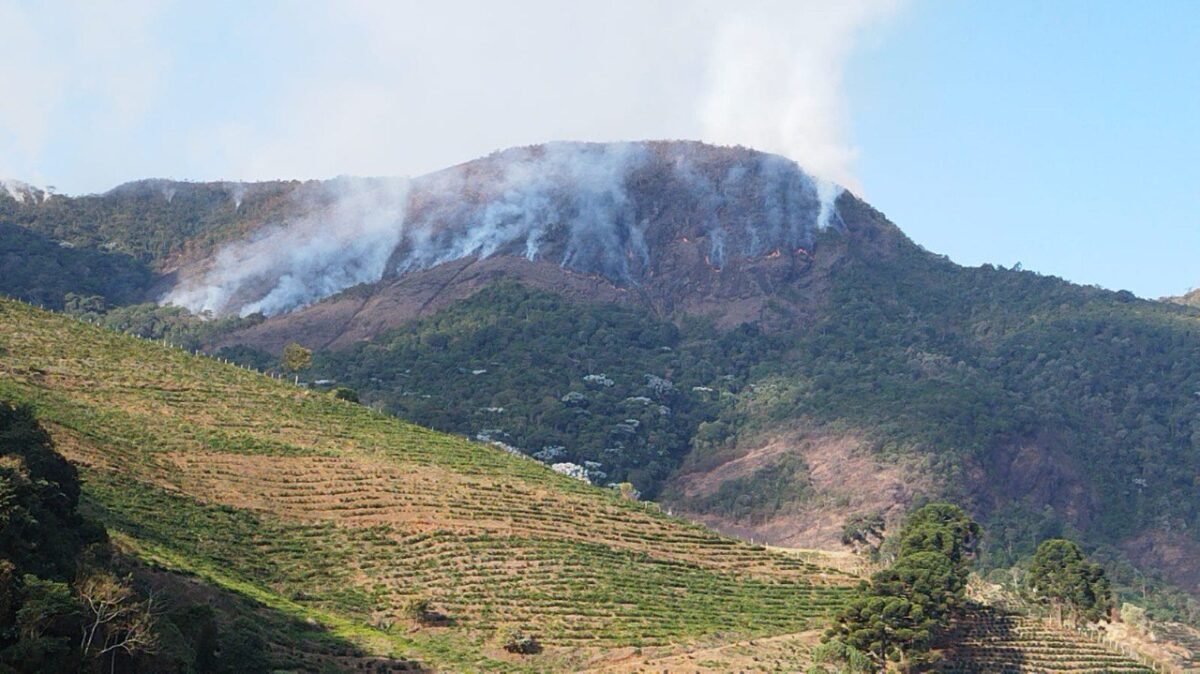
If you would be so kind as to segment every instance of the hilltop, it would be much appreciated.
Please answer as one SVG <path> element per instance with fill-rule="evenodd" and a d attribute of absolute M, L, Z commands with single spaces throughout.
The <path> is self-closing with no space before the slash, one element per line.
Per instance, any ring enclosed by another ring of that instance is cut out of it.
<path fill-rule="evenodd" d="M 1200 308 L 1200 289 L 1194 289 L 1178 297 L 1165 298 L 1166 301 L 1174 302 L 1180 304 L 1196 307 Z"/>

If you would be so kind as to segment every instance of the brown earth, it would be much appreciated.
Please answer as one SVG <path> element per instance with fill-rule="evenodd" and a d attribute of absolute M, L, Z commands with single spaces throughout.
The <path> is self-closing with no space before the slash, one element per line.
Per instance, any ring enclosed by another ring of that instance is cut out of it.
<path fill-rule="evenodd" d="M 711 674 L 765 672 L 799 672 L 811 664 L 811 650 L 820 643 L 821 630 L 803 632 L 722 644 L 698 644 L 682 653 L 665 651 L 661 649 L 626 649 L 626 653 L 610 653 L 600 662 L 583 671 L 591 674 L 628 674 L 645 672 L 666 673 Z"/>
<path fill-rule="evenodd" d="M 1173 583 L 1195 595 L 1200 595 L 1200 542 L 1178 534 L 1157 529 L 1141 533 L 1122 542 L 1121 548 L 1138 566 L 1160 570 Z"/>
<path fill-rule="evenodd" d="M 1181 296 L 1175 297 L 1171 297 L 1161 298 L 1165 301 L 1196 307 L 1200 308 L 1200 287 L 1189 291 Z"/>
<path fill-rule="evenodd" d="M 842 524 L 849 515 L 881 511 L 890 525 L 897 521 L 909 507 L 917 495 L 932 488 L 932 480 L 914 470 L 881 461 L 871 455 L 863 440 L 856 434 L 800 428 L 789 431 L 771 433 L 697 466 L 684 466 L 669 484 L 667 506 L 724 533 L 775 545 L 836 550 L 841 548 L 840 537 Z M 806 467 L 811 496 L 802 502 L 791 503 L 765 519 L 752 521 L 736 520 L 716 514 L 695 511 L 688 504 L 714 493 L 727 481 L 748 478 L 791 457 L 798 458 Z"/>
<path fill-rule="evenodd" d="M 547 261 L 529 261 L 522 258 L 499 256 L 485 259 L 465 258 L 445 263 L 429 269 L 410 273 L 392 281 L 350 290 L 305 309 L 275 317 L 263 323 L 227 336 L 213 346 L 217 348 L 244 343 L 271 353 L 280 352 L 287 343 L 295 341 L 311 348 L 343 348 L 372 337 L 413 319 L 431 315 L 455 301 L 467 298 L 491 284 L 501 280 L 515 281 L 534 287 L 552 290 L 571 300 L 605 302 L 637 302 L 636 291 L 616 286 L 600 276 L 574 272 Z"/>
<path fill-rule="evenodd" d="M 1013 501 L 1015 495 L 1039 506 L 1049 505 L 1080 529 L 1087 529 L 1094 515 L 1103 507 L 1103 498 L 1093 492 L 1083 470 L 1073 459 L 1057 449 L 1059 444 L 1052 433 L 1045 433 L 1026 442 L 1003 445 L 992 452 L 985 460 L 968 471 L 968 479 L 973 485 L 980 511 L 984 513 Z"/>
<path fill-rule="evenodd" d="M 416 318 L 428 316 L 497 282 L 511 281 L 558 294 L 570 301 L 624 303 L 638 306 L 666 319 L 688 314 L 711 316 L 720 327 L 730 328 L 743 323 L 756 323 L 766 328 L 808 324 L 826 300 L 828 269 L 838 261 L 833 251 L 823 251 L 814 258 L 795 252 L 744 261 L 721 270 L 706 263 L 703 252 L 706 242 L 684 238 L 667 245 L 667 251 L 656 258 L 657 268 L 649 271 L 650 282 L 643 285 L 618 285 L 597 274 L 577 272 L 548 261 L 501 255 L 483 259 L 469 257 L 351 290 L 304 309 L 272 318 L 258 325 L 223 337 L 213 348 L 244 344 L 275 354 L 291 341 L 313 348 L 345 348 Z M 777 295 L 785 286 L 792 290 L 787 300 Z"/>

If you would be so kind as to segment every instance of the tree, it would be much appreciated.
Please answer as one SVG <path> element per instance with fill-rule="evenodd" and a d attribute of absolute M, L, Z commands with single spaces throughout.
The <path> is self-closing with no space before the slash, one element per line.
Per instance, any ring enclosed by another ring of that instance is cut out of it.
<path fill-rule="evenodd" d="M 107 656 L 114 658 L 119 650 L 130 656 L 137 654 L 154 652 L 158 641 L 154 629 L 153 597 L 142 601 L 130 586 L 127 578 L 124 582 L 107 572 L 92 572 L 76 583 L 76 591 L 84 611 L 84 622 L 81 631 L 80 650 L 85 659 L 99 660 Z"/>
<path fill-rule="evenodd" d="M 901 533 L 900 555 L 892 566 L 874 574 L 862 597 L 854 601 L 840 614 L 826 637 L 827 642 L 835 641 L 868 655 L 881 667 L 888 661 L 897 661 L 905 671 L 913 664 L 924 661 L 939 623 L 958 609 L 964 601 L 967 576 L 981 532 L 980 528 L 961 508 L 948 504 L 930 504 L 911 514 Z"/>
<path fill-rule="evenodd" d="M 78 671 L 80 664 L 78 651 L 73 646 L 80 615 L 78 602 L 67 583 L 39 578 L 27 573 L 21 580 L 19 607 L 15 613 L 15 625 L 5 630 L 8 634 L 6 647 L 0 650 L 0 671 L 8 671 L 3 665 L 10 665 L 13 670 L 21 672 L 59 672 Z"/>
<path fill-rule="evenodd" d="M 967 570 L 957 566 L 943 553 L 931 551 L 923 551 L 900 557 L 892 567 L 876 574 L 873 581 L 881 594 L 907 597 L 923 608 L 930 617 L 940 619 L 950 614 L 965 601 Z"/>
<path fill-rule="evenodd" d="M 260 626 L 248 617 L 241 616 L 234 621 L 229 631 L 220 640 L 220 661 L 216 671 L 222 674 L 264 674 L 272 670 L 271 651 L 265 639 L 259 634 Z"/>
<path fill-rule="evenodd" d="M 839 617 L 833 631 L 839 641 L 849 647 L 866 654 L 881 668 L 888 661 L 898 662 L 904 670 L 916 659 L 929 648 L 936 623 L 924 610 L 922 606 L 902 596 L 866 596 L 854 601 Z"/>
<path fill-rule="evenodd" d="M 74 574 L 77 561 L 86 545 L 103 541 L 105 537 L 101 527 L 84 519 L 78 512 L 80 486 L 77 471 L 54 447 L 51 438 L 39 424 L 30 408 L 0 401 L 0 556 L 13 564 L 18 575 L 29 574 L 66 581 Z"/>
<path fill-rule="evenodd" d="M 142 600 L 127 583 L 106 572 L 95 570 L 76 577 L 77 569 L 103 557 L 107 547 L 103 528 L 78 514 L 80 486 L 75 468 L 55 451 L 52 440 L 38 422 L 31 409 L 0 400 L 0 642 L 0 671 L 78 672 L 88 663 L 98 665 L 107 655 L 113 663 L 119 651 L 129 657 L 152 651 L 156 642 L 151 600 Z"/>
<path fill-rule="evenodd" d="M 523 655 L 530 655 L 542 652 L 542 647 L 536 636 L 530 633 L 518 629 L 514 629 L 509 631 L 505 637 L 503 646 L 506 652 Z"/>
<path fill-rule="evenodd" d="M 411 600 L 405 605 L 404 610 L 406 616 L 415 622 L 421 625 L 448 625 L 453 623 L 453 620 L 445 614 L 435 609 L 430 599 L 418 597 Z"/>
<path fill-rule="evenodd" d="M 331 394 L 334 398 L 354 403 L 359 403 L 360 401 L 357 391 L 351 388 L 345 387 L 337 387 L 331 391 Z"/>
<path fill-rule="evenodd" d="M 1031 563 L 1027 580 L 1028 588 L 1034 598 L 1051 606 L 1059 622 L 1063 623 L 1064 613 L 1069 613 L 1073 622 L 1095 622 L 1106 620 L 1113 607 L 1110 584 L 1101 565 L 1088 561 L 1075 542 L 1064 539 L 1050 539 L 1040 544 Z"/>
<path fill-rule="evenodd" d="M 882 513 L 876 512 L 865 514 L 857 514 L 849 517 L 842 526 L 841 544 L 851 547 L 857 552 L 865 551 L 874 556 L 878 551 L 884 539 L 884 534 L 886 526 Z"/>
<path fill-rule="evenodd" d="M 837 668 L 833 671 L 837 674 L 867 674 L 876 670 L 875 664 L 869 656 L 856 648 L 839 641 L 828 641 L 813 649 L 812 654 L 814 665 L 807 670 L 805 674 L 830 674 L 830 670 L 825 665 L 832 665 Z"/>
<path fill-rule="evenodd" d="M 631 501 L 638 501 L 640 497 L 640 493 L 632 483 L 628 482 L 622 482 L 617 485 L 618 492 L 623 499 Z"/>
<path fill-rule="evenodd" d="M 923 506 L 909 517 L 901 534 L 900 557 L 924 551 L 941 552 L 957 565 L 964 567 L 970 564 L 977 552 L 981 536 L 981 527 L 959 507 L 948 503 L 934 503 Z"/>
<path fill-rule="evenodd" d="M 283 351 L 282 360 L 283 366 L 290 371 L 295 372 L 308 368 L 311 364 L 312 360 L 312 351 L 294 342 L 286 345 Z"/>

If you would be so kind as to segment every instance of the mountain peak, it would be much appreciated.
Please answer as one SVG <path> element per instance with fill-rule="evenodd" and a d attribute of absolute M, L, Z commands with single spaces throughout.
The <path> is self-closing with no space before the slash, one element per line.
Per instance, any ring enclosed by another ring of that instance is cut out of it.
<path fill-rule="evenodd" d="M 461 260 L 480 261 L 496 257 L 513 258 L 598 277 L 615 286 L 633 290 L 658 281 L 676 253 L 687 248 L 710 275 L 758 260 L 782 258 L 801 266 L 808 264 L 819 232 L 846 225 L 837 205 L 841 187 L 811 176 L 790 159 L 741 147 L 719 147 L 691 141 L 645 141 L 608 143 L 557 142 L 513 148 L 413 179 L 339 179 L 302 192 L 305 203 L 294 217 L 227 246 L 216 257 L 183 278 L 163 299 L 196 311 L 274 315 L 296 310 L 356 284 L 391 281 Z"/>

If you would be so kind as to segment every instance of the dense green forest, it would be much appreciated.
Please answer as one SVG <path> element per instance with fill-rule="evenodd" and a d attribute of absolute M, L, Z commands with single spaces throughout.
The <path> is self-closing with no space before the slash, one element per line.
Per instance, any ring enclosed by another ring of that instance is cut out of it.
<path fill-rule="evenodd" d="M 109 304 L 127 304 L 141 301 L 155 275 L 145 264 L 127 254 L 64 244 L 30 230 L 0 220 L 0 293 L 59 310 L 65 308 L 67 294 L 102 297 Z"/>
<path fill-rule="evenodd" d="M 917 253 L 885 263 L 864 260 L 844 273 L 824 322 L 803 337 L 787 381 L 795 393 L 778 404 L 829 419 L 849 419 L 876 429 L 885 450 L 916 446 L 937 454 L 939 470 L 970 491 L 981 510 L 1003 510 L 1022 506 L 972 480 L 963 469 L 1004 462 L 1019 444 L 1035 443 L 1074 473 L 1067 477 L 1085 485 L 1086 504 L 1067 504 L 1033 493 L 1065 511 L 1067 505 L 1089 505 L 1087 519 L 1075 523 L 1110 541 L 1142 531 L 1151 523 L 1184 532 L 1200 513 L 1195 487 L 1200 465 L 1200 312 L 1136 299 L 1131 295 L 1072 285 L 1054 278 L 993 268 L 964 268 Z"/>
<path fill-rule="evenodd" d="M 575 305 L 553 295 L 512 284 L 495 285 L 429 319 L 411 323 L 374 340 L 342 351 L 317 352 L 309 379 L 327 379 L 369 394 L 365 399 L 422 425 L 503 442 L 520 448 L 547 463 L 571 462 L 586 468 L 593 483 L 629 482 L 651 497 L 688 452 L 699 425 L 715 418 L 724 400 L 744 388 L 755 366 L 769 361 L 780 345 L 751 326 L 721 334 L 702 321 L 685 321 L 678 326 L 634 309 L 612 305 Z"/>
<path fill-rule="evenodd" d="M 290 197 L 300 182 L 245 183 L 184 183 L 162 180 L 145 180 L 120 186 L 104 194 L 19 201 L 0 195 L 0 293 L 59 310 L 66 308 L 68 293 L 87 298 L 99 297 L 107 307 L 151 301 L 153 288 L 167 266 L 179 257 L 202 256 L 230 238 L 273 220 L 297 205 Z"/>

